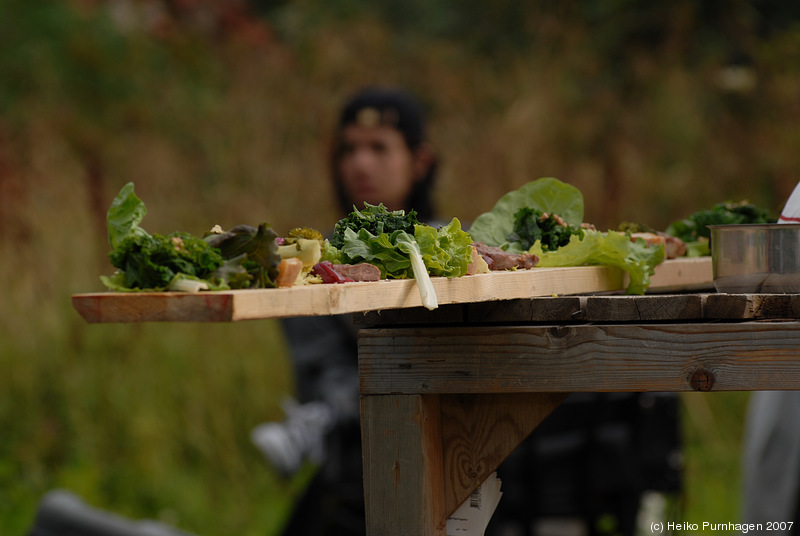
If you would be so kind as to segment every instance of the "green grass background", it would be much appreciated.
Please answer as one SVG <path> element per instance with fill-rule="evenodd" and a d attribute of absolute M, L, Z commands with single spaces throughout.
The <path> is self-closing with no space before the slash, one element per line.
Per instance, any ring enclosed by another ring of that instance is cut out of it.
<path fill-rule="evenodd" d="M 276 534 L 292 501 L 310 474 L 286 482 L 276 475 L 248 440 L 251 427 L 282 416 L 279 402 L 293 391 L 284 343 L 275 323 L 87 325 L 70 306 L 73 293 L 102 290 L 98 276 L 110 273 L 104 212 L 121 186 L 131 180 L 150 211 L 142 225 L 151 232 L 188 231 L 199 235 L 214 225 L 269 222 L 280 233 L 300 224 L 325 229 L 336 220 L 325 159 L 338 105 L 354 88 L 367 83 L 403 84 L 421 95 L 431 113 L 431 137 L 442 159 L 436 194 L 442 214 L 470 222 L 508 191 L 541 176 L 555 176 L 580 188 L 586 200 L 586 220 L 606 229 L 628 219 L 663 229 L 671 222 L 719 201 L 748 199 L 776 214 L 799 178 L 800 147 L 800 32 L 790 13 L 766 33 L 750 2 L 733 1 L 716 10 L 706 2 L 498 2 L 486 7 L 477 2 L 255 2 L 237 18 L 220 16 L 217 2 L 198 2 L 194 12 L 162 13 L 164 20 L 107 11 L 104 3 L 0 0 L 0 375 L 0 532 L 23 536 L 45 491 L 58 487 L 73 490 L 93 505 L 134 518 L 156 518 L 205 536 Z M 679 520 L 725 522 L 738 520 L 742 424 L 747 393 L 683 394 L 686 490 L 680 502 Z M 723 82 L 732 72 L 754 77 L 755 85 Z M 749 59 L 743 71 L 731 71 L 731 58 L 744 51 Z"/>

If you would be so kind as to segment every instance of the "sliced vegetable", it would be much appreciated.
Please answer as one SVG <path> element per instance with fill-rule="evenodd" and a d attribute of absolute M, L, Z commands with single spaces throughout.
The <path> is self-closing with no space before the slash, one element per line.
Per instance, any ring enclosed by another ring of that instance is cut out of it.
<path fill-rule="evenodd" d="M 285 241 L 284 244 L 277 247 L 277 252 L 282 259 L 293 258 L 297 258 L 301 260 L 304 267 L 311 268 L 320 261 L 322 254 L 322 242 L 316 239 L 310 239 L 300 238 L 291 242 Z"/>
<path fill-rule="evenodd" d="M 301 276 L 303 269 L 303 263 L 298 257 L 290 257 L 282 260 L 279 265 L 279 272 L 276 283 L 279 288 L 293 287 Z"/>
<path fill-rule="evenodd" d="M 400 250 L 408 254 L 413 274 L 419 289 L 421 301 L 423 306 L 430 310 L 438 308 L 438 300 L 430 276 L 423 260 L 419 245 L 415 239 L 407 233 L 403 231 L 397 231 L 395 238 L 395 243 Z"/>

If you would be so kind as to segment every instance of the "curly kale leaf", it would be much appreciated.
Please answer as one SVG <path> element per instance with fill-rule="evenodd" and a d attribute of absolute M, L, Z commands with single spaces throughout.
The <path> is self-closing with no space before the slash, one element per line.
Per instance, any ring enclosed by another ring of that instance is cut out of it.
<path fill-rule="evenodd" d="M 524 251 L 529 249 L 539 240 L 543 251 L 551 251 L 568 244 L 573 235 L 582 236 L 583 232 L 580 228 L 571 226 L 555 215 L 547 214 L 538 209 L 529 207 L 522 207 L 514 215 L 514 222 L 513 231 L 507 237 L 508 242 L 518 242 Z"/>
<path fill-rule="evenodd" d="M 345 232 L 348 228 L 356 233 L 362 228 L 373 235 L 392 234 L 396 231 L 402 231 L 413 235 L 415 226 L 419 223 L 416 211 L 412 210 L 406 214 L 404 210 L 389 211 L 382 203 L 376 206 L 365 203 L 364 209 L 360 210 L 356 208 L 347 216 L 336 223 L 330 243 L 336 248 L 341 249 L 345 242 Z"/>
<path fill-rule="evenodd" d="M 219 251 L 213 248 L 201 239 L 185 233 L 173 233 L 167 236 L 155 234 L 135 233 L 119 240 L 117 247 L 109 255 L 110 263 L 124 274 L 124 286 L 130 289 L 149 289 L 162 290 L 168 288 L 176 276 L 180 274 L 206 279 L 225 262 Z"/>

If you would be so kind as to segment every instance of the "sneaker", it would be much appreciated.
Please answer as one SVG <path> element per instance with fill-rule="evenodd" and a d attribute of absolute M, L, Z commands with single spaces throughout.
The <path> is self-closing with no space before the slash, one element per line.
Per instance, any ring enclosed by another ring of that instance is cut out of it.
<path fill-rule="evenodd" d="M 328 406 L 320 401 L 301 404 L 291 401 L 283 405 L 287 420 L 283 422 L 273 422 L 262 424 L 252 430 L 251 439 L 254 444 L 283 476 L 290 477 L 298 471 L 306 460 L 316 464 L 322 464 L 325 456 L 325 436 L 333 424 L 332 412 Z"/>

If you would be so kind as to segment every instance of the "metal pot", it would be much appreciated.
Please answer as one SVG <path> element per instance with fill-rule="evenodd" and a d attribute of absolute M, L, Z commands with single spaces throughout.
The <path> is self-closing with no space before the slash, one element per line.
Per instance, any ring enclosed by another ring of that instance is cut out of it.
<path fill-rule="evenodd" d="M 730 225 L 708 225 L 712 235 L 710 243 L 714 284 L 717 291 L 728 293 L 800 293 L 800 224 L 732 224 Z"/>

